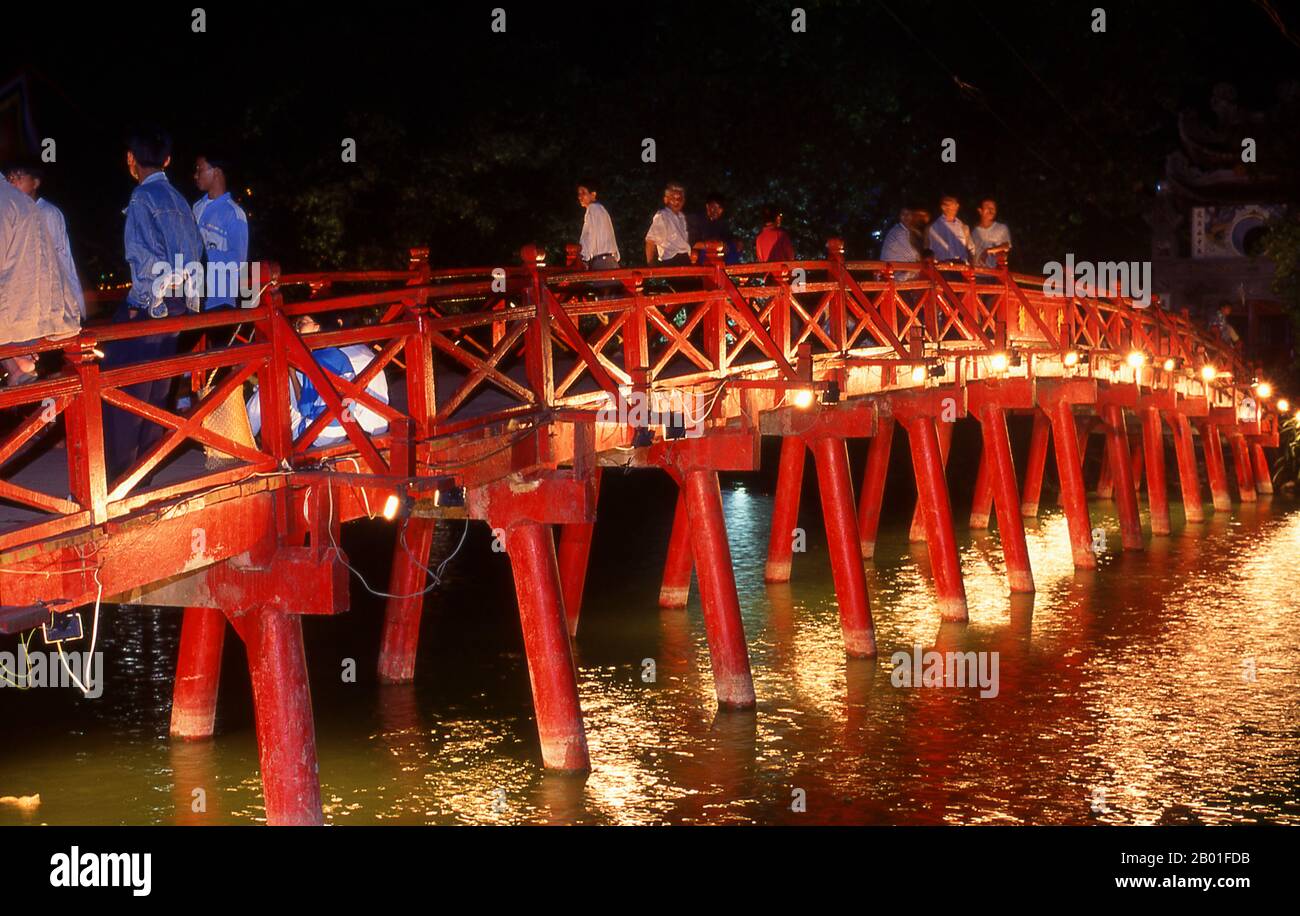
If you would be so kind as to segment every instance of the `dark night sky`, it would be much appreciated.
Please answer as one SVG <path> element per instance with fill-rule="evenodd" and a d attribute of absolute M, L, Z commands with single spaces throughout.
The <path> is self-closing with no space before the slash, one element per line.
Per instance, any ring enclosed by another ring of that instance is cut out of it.
<path fill-rule="evenodd" d="M 177 140 L 171 179 L 192 198 L 191 160 L 204 144 L 224 144 L 242 164 L 238 184 L 253 223 L 253 257 L 277 259 L 289 267 L 400 263 L 405 245 L 430 244 L 438 264 L 497 263 L 534 239 L 551 249 L 576 238 L 582 215 L 572 196 L 577 175 L 601 176 L 625 254 L 637 252 L 664 180 L 678 176 L 698 198 L 715 186 L 731 197 L 737 230 L 752 236 L 763 202 L 783 203 L 802 255 L 816 256 L 825 237 L 843 234 L 854 257 L 876 256 L 871 236 L 906 199 L 934 206 L 940 192 L 998 195 L 1026 262 L 1071 248 L 1101 257 L 1147 257 L 1149 243 L 1141 209 L 1176 142 L 1175 117 L 1182 107 L 1204 107 L 1213 83 L 1233 81 L 1247 107 L 1267 108 L 1280 81 L 1300 77 L 1300 54 L 1257 4 L 1245 0 L 1186 3 L 1045 2 L 1028 4 L 866 0 L 860 3 L 806 3 L 808 32 L 792 34 L 789 3 L 629 4 L 611 14 L 589 4 L 507 4 L 507 33 L 489 31 L 493 3 L 320 9 L 313 6 L 207 4 L 207 34 L 190 32 L 190 5 L 77 9 L 62 34 L 35 32 L 30 47 L 0 64 L 0 80 L 23 71 L 31 82 L 38 134 L 57 138 L 59 157 L 46 191 L 66 212 L 79 257 L 92 275 L 120 268 L 120 213 L 131 187 L 122 162 L 122 138 L 130 123 L 149 119 L 167 125 Z M 341 138 L 358 140 L 358 163 L 340 162 Z M 646 165 L 639 157 L 645 136 L 657 140 L 658 162 Z M 958 163 L 938 161 L 944 137 L 957 139 Z M 1091 31 L 1091 9 L 1107 8 L 1106 34 Z M 1300 30 L 1300 11 L 1275 3 L 1286 24 Z"/>

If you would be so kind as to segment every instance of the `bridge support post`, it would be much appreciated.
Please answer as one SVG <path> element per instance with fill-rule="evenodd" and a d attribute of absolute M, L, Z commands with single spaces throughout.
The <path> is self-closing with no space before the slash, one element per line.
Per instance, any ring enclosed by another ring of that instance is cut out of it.
<path fill-rule="evenodd" d="M 982 446 L 980 458 L 975 482 L 969 528 L 973 530 L 988 530 L 993 504 L 993 484 L 990 472 L 990 456 L 987 448 Z"/>
<path fill-rule="evenodd" d="M 1232 506 L 1218 424 L 1206 421 L 1201 426 L 1203 448 L 1207 473 L 1211 492 L 1214 511 L 1219 512 L 1230 511 Z"/>
<path fill-rule="evenodd" d="M 1186 415 L 1176 410 L 1165 415 L 1173 430 L 1180 485 L 1186 521 L 1190 523 L 1204 522 L 1204 518 L 1191 424 Z"/>
<path fill-rule="evenodd" d="M 404 528 L 395 547 L 388 591 L 393 597 L 386 599 L 384 623 L 378 668 L 378 677 L 382 683 L 407 683 L 413 680 L 424 597 L 428 575 L 426 566 L 432 547 L 436 519 L 411 517 L 404 522 Z"/>
<path fill-rule="evenodd" d="M 980 408 L 979 417 L 997 514 L 999 534 L 1003 549 L 1010 591 L 1014 593 L 1032 593 L 1035 589 L 1023 526 L 1022 507 L 1011 451 L 1005 411 L 999 407 L 987 405 Z"/>
<path fill-rule="evenodd" d="M 1073 562 L 1076 569 L 1095 569 L 1097 565 L 1096 555 L 1093 549 L 1091 528 L 1072 404 L 1062 397 L 1052 405 L 1049 413 L 1059 478 L 1071 544 Z"/>
<path fill-rule="evenodd" d="M 1120 404 L 1110 403 L 1104 405 L 1105 418 L 1108 425 L 1106 434 L 1115 488 L 1115 496 L 1120 524 L 1122 545 L 1125 550 L 1141 551 L 1144 547 L 1134 481 L 1124 408 Z"/>
<path fill-rule="evenodd" d="M 821 436 L 811 440 L 810 444 L 815 456 L 822 507 L 846 653 L 851 657 L 864 658 L 875 656 L 876 650 L 859 534 L 855 515 L 847 449 L 844 439 L 829 436 Z"/>
<path fill-rule="evenodd" d="M 1130 463 L 1134 494 L 1140 494 L 1144 475 L 1145 463 L 1144 444 L 1141 441 L 1131 444 Z"/>
<path fill-rule="evenodd" d="M 1102 451 L 1100 471 L 1096 490 L 1096 494 L 1099 499 L 1109 500 L 1113 499 L 1113 476 L 1111 470 L 1109 448 L 1108 444 Z"/>
<path fill-rule="evenodd" d="M 717 471 L 691 467 L 682 471 L 694 558 L 701 592 L 701 600 L 718 703 L 722 708 L 751 709 L 756 701 L 722 508 Z"/>
<path fill-rule="evenodd" d="M 468 489 L 466 504 L 471 518 L 486 520 L 503 543 L 511 563 L 543 764 L 549 770 L 579 773 L 591 768 L 584 728 L 552 525 L 571 525 L 595 522 L 597 494 L 595 468 L 577 461 L 572 470 L 529 469 Z"/>
<path fill-rule="evenodd" d="M 585 772 L 590 769 L 589 754 L 578 696 L 576 673 L 571 653 L 569 634 L 553 538 L 548 526 L 531 520 L 521 520 L 506 529 L 505 545 L 510 558 L 514 578 L 543 762 L 547 769 L 565 772 Z"/>
<path fill-rule="evenodd" d="M 944 620 L 963 621 L 968 619 L 967 600 L 959 562 L 940 439 L 934 417 L 917 416 L 904 420 L 912 453 L 921 510 L 941 615 Z"/>
<path fill-rule="evenodd" d="M 1258 442 L 1251 442 L 1250 447 L 1251 454 L 1254 461 L 1254 475 L 1257 492 L 1263 494 L 1268 495 L 1273 493 L 1273 486 L 1271 476 L 1271 471 L 1263 445 Z"/>
<path fill-rule="evenodd" d="M 1147 490 L 1152 535 L 1169 535 L 1171 528 L 1167 490 L 1163 429 L 1159 410 L 1154 407 L 1146 407 L 1142 409 L 1143 441 L 1147 478 Z"/>
<path fill-rule="evenodd" d="M 1242 434 L 1234 431 L 1229 437 L 1233 453 L 1235 470 L 1239 493 L 1239 497 L 1242 502 L 1256 502 L 1256 494 L 1252 461 L 1245 438 Z"/>
<path fill-rule="evenodd" d="M 944 469 L 946 483 L 946 466 L 949 456 L 953 432 L 953 425 L 950 421 L 936 424 L 938 444 L 941 458 L 941 468 Z M 914 513 L 909 534 L 909 540 L 914 543 L 927 540 L 927 527 L 923 517 L 923 510 L 918 489 L 918 500 Z"/>
<path fill-rule="evenodd" d="M 200 607 L 187 607 L 184 612 L 180 638 L 171 712 L 170 733 L 173 737 L 188 739 L 209 737 L 213 735 L 226 622 L 225 616 L 219 609 Z"/>
<path fill-rule="evenodd" d="M 684 490 L 679 488 L 658 603 L 661 608 L 683 608 L 687 606 L 693 566 L 690 530 Z"/>
<path fill-rule="evenodd" d="M 259 758 L 268 825 L 322 825 L 323 819 L 312 709 L 300 615 L 261 606 L 231 621 L 245 644 L 251 676 Z"/>
<path fill-rule="evenodd" d="M 791 575 L 793 544 L 793 531 L 797 523 L 805 459 L 805 442 L 801 437 L 788 435 L 783 437 L 779 464 L 777 485 L 772 517 L 767 559 L 764 576 L 766 582 L 773 583 L 789 582 Z"/>
<path fill-rule="evenodd" d="M 892 419 L 882 417 L 878 421 L 876 435 L 870 440 L 858 512 L 858 526 L 862 557 L 867 560 L 873 557 L 879 524 L 895 425 Z"/>
<path fill-rule="evenodd" d="M 558 561 L 569 634 L 575 637 L 577 633 L 594 529 L 594 521 L 561 525 L 558 549 Z M 599 493 L 601 472 L 599 468 L 594 470 L 597 498 Z"/>
<path fill-rule="evenodd" d="M 1051 425 L 1046 415 L 1040 411 L 1036 411 L 1033 416 L 1033 424 L 1021 503 L 1021 513 L 1024 518 L 1037 518 L 1039 511 L 1042 485 L 1050 439 Z"/>

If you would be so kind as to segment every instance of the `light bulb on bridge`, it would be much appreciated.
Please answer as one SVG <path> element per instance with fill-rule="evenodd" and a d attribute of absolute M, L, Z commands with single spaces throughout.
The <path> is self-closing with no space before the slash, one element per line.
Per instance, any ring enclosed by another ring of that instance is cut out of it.
<path fill-rule="evenodd" d="M 1217 375 L 1217 371 L 1213 365 L 1206 364 L 1202 369 L 1201 372 L 1202 379 L 1207 382 L 1213 381 Z"/>
<path fill-rule="evenodd" d="M 923 383 L 927 377 L 927 371 L 925 365 L 922 364 L 913 366 L 910 375 L 912 382 L 917 383 Z"/>
<path fill-rule="evenodd" d="M 1266 382 L 1259 382 L 1256 387 L 1256 392 L 1260 398 L 1269 398 L 1272 394 L 1272 389 L 1270 384 Z"/>
<path fill-rule="evenodd" d="M 1136 369 L 1144 365 L 1146 361 L 1146 356 L 1140 351 L 1135 350 L 1128 353 L 1126 360 L 1128 365 Z"/>
<path fill-rule="evenodd" d="M 1279 414 L 1284 414 L 1288 412 L 1290 408 L 1289 400 L 1281 398 L 1275 403 Z"/>
<path fill-rule="evenodd" d="M 1078 351 L 1070 350 L 1064 354 L 1063 361 L 1065 366 L 1072 367 L 1078 365 L 1080 358 Z"/>
<path fill-rule="evenodd" d="M 814 398 L 812 391 L 808 389 L 799 389 L 793 392 L 792 401 L 795 407 L 799 409 L 806 409 L 812 405 Z"/>
<path fill-rule="evenodd" d="M 1163 370 L 1167 372 L 1173 372 L 1176 366 L 1175 360 L 1172 358 L 1166 358 L 1162 365 Z"/>
<path fill-rule="evenodd" d="M 395 494 L 390 494 L 385 501 L 382 511 L 382 515 L 384 519 L 391 521 L 395 519 L 401 506 L 401 499 Z"/>
<path fill-rule="evenodd" d="M 990 367 L 993 372 L 1003 372 L 1007 370 L 1009 364 L 1009 360 L 1007 354 L 1002 352 L 998 352 L 993 354 L 990 358 Z"/>

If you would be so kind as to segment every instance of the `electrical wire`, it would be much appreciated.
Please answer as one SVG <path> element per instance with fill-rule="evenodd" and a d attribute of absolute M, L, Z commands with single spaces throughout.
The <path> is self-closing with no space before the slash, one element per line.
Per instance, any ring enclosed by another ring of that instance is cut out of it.
<path fill-rule="evenodd" d="M 458 554 L 466 539 L 470 520 L 466 518 L 460 542 L 450 555 L 439 566 L 436 573 L 422 562 L 414 557 L 404 539 L 405 525 L 400 537 L 404 551 L 433 578 L 431 583 L 421 591 L 404 595 L 392 594 L 373 588 L 359 571 L 349 563 L 334 537 L 332 525 L 333 509 L 332 486 L 327 491 L 329 511 L 326 522 L 326 528 L 335 553 L 339 560 L 358 580 L 369 593 L 378 597 L 404 599 L 424 596 L 442 584 L 441 576 L 452 559 Z"/>

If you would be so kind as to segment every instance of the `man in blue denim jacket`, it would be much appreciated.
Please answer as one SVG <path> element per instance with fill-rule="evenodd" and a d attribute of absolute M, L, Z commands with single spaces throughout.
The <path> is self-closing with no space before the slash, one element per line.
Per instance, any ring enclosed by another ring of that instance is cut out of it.
<path fill-rule="evenodd" d="M 117 323 L 175 316 L 199 310 L 202 282 L 203 243 L 187 202 L 169 183 L 164 170 L 170 162 L 171 140 L 167 132 L 153 128 L 138 131 L 128 140 L 126 158 L 128 170 L 137 183 L 125 212 L 124 248 L 131 275 L 131 288 L 113 319 Z M 105 407 L 105 442 L 110 476 L 115 478 L 126 471 L 160 438 L 163 429 L 130 412 Z M 177 332 L 115 342 L 107 348 L 104 367 L 152 361 L 176 355 Z M 155 406 L 166 407 L 173 380 L 168 378 L 125 387 L 125 392 Z"/>

